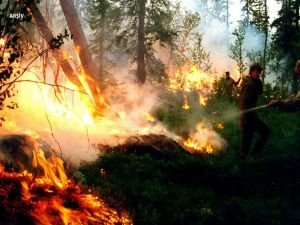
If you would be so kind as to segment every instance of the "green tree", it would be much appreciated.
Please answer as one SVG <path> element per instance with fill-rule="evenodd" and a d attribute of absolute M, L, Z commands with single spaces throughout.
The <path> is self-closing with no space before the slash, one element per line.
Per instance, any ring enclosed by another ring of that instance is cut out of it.
<path fill-rule="evenodd" d="M 196 33 L 195 36 L 195 42 L 192 49 L 190 51 L 190 56 L 194 65 L 197 65 L 198 68 L 204 71 L 209 71 L 211 68 L 210 53 L 206 52 L 202 45 L 202 36 L 200 33 Z"/>
<path fill-rule="evenodd" d="M 246 51 L 244 47 L 245 31 L 246 24 L 246 20 L 241 20 L 243 21 L 239 21 L 239 23 L 237 27 L 235 29 L 233 33 L 233 35 L 235 39 L 233 44 L 231 44 L 230 49 L 231 52 L 230 57 L 236 62 L 240 75 L 243 76 L 246 69 L 246 65 L 244 59 L 246 55 Z"/>
<path fill-rule="evenodd" d="M 212 6 L 211 10 L 213 17 L 219 19 L 221 21 L 228 21 L 229 12 L 228 14 L 229 1 L 228 3 L 229 0 L 211 0 L 213 5 Z"/>
<path fill-rule="evenodd" d="M 142 84 L 146 81 L 146 74 L 153 75 L 151 73 L 153 66 L 149 63 L 158 63 L 161 67 L 163 64 L 155 56 L 154 44 L 157 43 L 163 44 L 170 43 L 174 34 L 173 31 L 169 30 L 166 22 L 169 21 L 171 11 L 170 10 L 170 4 L 169 0 L 141 0 L 137 1 L 133 0 L 122 0 L 119 2 L 122 7 L 122 11 L 123 25 L 117 38 L 118 44 L 126 49 L 126 51 L 137 65 L 136 75 L 137 77 L 137 81 Z M 164 74 L 164 69 L 159 73 Z"/>
<path fill-rule="evenodd" d="M 198 27 L 201 21 L 200 14 L 196 12 L 194 13 L 190 11 L 186 10 L 181 10 L 179 4 L 177 7 L 176 16 L 173 20 L 172 25 L 174 30 L 176 29 L 178 30 L 176 38 L 174 40 L 172 47 L 172 58 L 176 67 L 181 67 L 186 64 L 190 64 L 197 65 L 199 69 L 201 69 L 205 71 L 209 71 L 211 67 L 210 54 L 206 52 L 202 45 L 202 34 L 197 31 L 197 27 Z"/>
<path fill-rule="evenodd" d="M 297 88 L 297 81 L 293 75 L 293 71 L 294 65 L 296 60 L 300 58 L 300 39 L 299 18 L 299 14 L 300 0 L 280 0 L 281 8 L 278 13 L 279 17 L 276 19 L 274 21 L 271 25 L 275 30 L 274 39 L 273 37 L 274 44 L 278 51 L 280 55 L 279 54 L 280 59 L 285 59 L 286 63 L 284 74 L 288 77 L 294 77 L 292 84 L 294 90 Z"/>
<path fill-rule="evenodd" d="M 108 73 L 107 69 L 108 69 L 111 62 L 108 58 L 105 53 L 113 47 L 117 31 L 120 27 L 119 26 L 121 22 L 120 19 L 120 7 L 111 0 L 88 0 L 88 10 L 89 14 L 88 19 L 88 23 L 93 32 L 93 35 L 91 41 L 90 48 L 94 56 L 96 62 L 98 62 L 98 69 L 100 77 L 104 77 Z"/>
<path fill-rule="evenodd" d="M 250 23 L 250 25 L 255 25 L 255 27 L 257 27 L 259 31 L 263 32 L 264 36 L 264 46 L 262 55 L 260 60 L 263 66 L 262 81 L 264 82 L 265 77 L 266 73 L 266 69 L 268 62 L 267 63 L 268 55 L 267 57 L 268 52 L 268 48 L 269 30 L 269 20 L 268 9 L 267 0 L 262 0 L 264 1 L 258 0 L 253 0 L 251 1 L 247 1 L 249 13 L 248 15 L 248 19 Z"/>

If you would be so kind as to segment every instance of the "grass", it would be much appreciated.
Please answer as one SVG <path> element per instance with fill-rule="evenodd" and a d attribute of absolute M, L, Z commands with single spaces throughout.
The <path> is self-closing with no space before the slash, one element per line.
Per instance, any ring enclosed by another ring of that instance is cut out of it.
<path fill-rule="evenodd" d="M 293 225 L 300 224 L 300 169 L 299 134 L 300 130 L 299 113 L 283 113 L 270 108 L 259 112 L 260 117 L 264 119 L 272 131 L 271 137 L 264 151 L 261 155 L 244 160 L 240 160 L 238 156 L 240 140 L 239 135 L 238 120 L 224 121 L 225 129 L 220 131 L 221 136 L 229 142 L 228 150 L 217 155 L 190 155 L 183 153 L 173 154 L 166 157 L 155 157 L 150 154 L 118 153 L 112 153 L 101 156 L 96 161 L 82 164 L 78 171 L 83 175 L 84 184 L 90 187 L 94 187 L 105 200 L 117 208 L 124 208 L 129 211 L 136 225 L 189 225 L 232 224 L 255 225 Z M 206 110 L 207 115 L 213 115 L 212 112 L 230 109 L 234 103 L 222 103 L 218 105 L 214 104 L 212 108 Z M 164 122 L 164 113 L 170 114 L 177 112 L 163 109 L 159 115 Z M 173 118 L 177 115 L 168 115 L 168 118 Z M 217 118 L 210 118 L 213 122 Z M 172 123 L 167 125 L 172 128 Z"/>

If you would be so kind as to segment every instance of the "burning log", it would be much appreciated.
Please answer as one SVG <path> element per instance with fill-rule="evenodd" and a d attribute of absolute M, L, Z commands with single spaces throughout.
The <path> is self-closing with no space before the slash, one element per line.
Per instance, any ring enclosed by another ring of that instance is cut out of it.
<path fill-rule="evenodd" d="M 56 62 L 62 69 L 67 78 L 78 88 L 80 92 L 87 93 L 89 96 L 91 102 L 95 107 L 96 114 L 101 114 L 101 110 L 107 109 L 108 104 L 104 98 L 101 94 L 102 94 L 98 85 L 98 84 L 92 75 L 93 73 L 89 69 L 85 75 L 85 82 L 81 79 L 79 77 L 73 69 L 66 58 L 64 57 L 62 52 L 58 49 L 53 49 L 51 52 L 53 57 L 56 61 Z M 48 42 L 49 44 L 54 37 L 45 20 L 34 1 L 31 1 L 28 5 L 30 11 L 40 31 L 43 38 Z M 85 61 L 81 63 L 90 63 Z M 87 67 L 89 66 L 84 66 Z"/>

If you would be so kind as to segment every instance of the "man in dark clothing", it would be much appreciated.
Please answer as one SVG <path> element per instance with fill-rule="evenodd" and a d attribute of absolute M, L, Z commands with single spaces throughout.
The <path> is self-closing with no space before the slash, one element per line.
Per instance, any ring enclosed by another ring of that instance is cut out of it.
<path fill-rule="evenodd" d="M 241 148 L 241 157 L 246 158 L 250 151 L 251 146 L 255 133 L 259 133 L 259 137 L 256 142 L 254 146 L 253 153 L 256 154 L 262 152 L 264 146 L 269 137 L 269 129 L 267 125 L 258 117 L 255 111 L 246 111 L 252 108 L 256 107 L 258 97 L 263 91 L 263 86 L 261 80 L 259 79 L 262 71 L 262 67 L 258 64 L 253 64 L 250 68 L 249 75 L 243 81 L 241 87 L 240 100 L 240 104 L 241 116 L 240 121 L 242 141 Z"/>

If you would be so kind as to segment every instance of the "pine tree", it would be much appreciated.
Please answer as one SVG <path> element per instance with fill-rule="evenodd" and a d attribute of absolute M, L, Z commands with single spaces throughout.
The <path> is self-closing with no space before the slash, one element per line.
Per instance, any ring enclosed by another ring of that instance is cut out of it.
<path fill-rule="evenodd" d="M 204 71 L 209 71 L 211 67 L 210 54 L 205 51 L 202 45 L 202 34 L 197 31 L 197 27 L 198 27 L 201 21 L 200 14 L 196 12 L 194 13 L 190 11 L 186 10 L 182 10 L 178 4 L 177 8 L 176 16 L 173 21 L 172 25 L 174 30 L 177 29 L 178 31 L 177 35 L 173 43 L 172 58 L 176 67 L 180 67 L 186 64 L 190 64 L 197 65 L 198 68 Z"/>
<path fill-rule="evenodd" d="M 116 33 L 120 26 L 121 21 L 120 14 L 120 7 L 111 0 L 88 0 L 88 13 L 89 11 L 88 22 L 89 26 L 93 33 L 92 34 L 90 48 L 95 60 L 98 64 L 98 69 L 100 77 L 104 77 L 108 74 L 108 70 L 109 66 L 113 63 L 107 56 L 107 51 L 111 50 L 113 45 L 115 44 Z"/>
<path fill-rule="evenodd" d="M 239 69 L 240 76 L 243 77 L 244 73 L 246 69 L 246 65 L 244 61 L 244 60 L 246 53 L 244 48 L 245 30 L 247 22 L 246 20 L 241 20 L 243 21 L 239 21 L 239 23 L 238 27 L 234 30 L 233 34 L 235 38 L 235 39 L 234 43 L 230 46 L 231 53 L 230 57 L 234 60 L 236 61 L 238 69 Z"/>
<path fill-rule="evenodd" d="M 137 72 L 136 70 L 137 81 L 142 84 L 146 81 L 147 74 L 151 76 L 151 72 L 153 67 L 150 63 L 158 63 L 160 67 L 163 65 L 159 59 L 154 56 L 154 44 L 159 43 L 161 44 L 170 42 L 174 33 L 167 29 L 166 21 L 169 21 L 170 12 L 169 8 L 170 4 L 169 0 L 122 0 L 119 2 L 123 7 L 122 13 L 123 17 L 123 26 L 120 31 L 117 40 L 119 45 L 126 49 L 126 53 L 137 63 Z M 163 69 L 161 73 L 163 76 Z"/>
<path fill-rule="evenodd" d="M 279 17 L 273 22 L 271 26 L 276 29 L 273 40 L 274 40 L 274 44 L 277 49 L 279 53 L 279 59 L 285 59 L 286 63 L 285 74 L 290 76 L 289 77 L 293 77 L 292 85 L 294 90 L 298 89 L 297 88 L 297 81 L 295 77 L 293 72 L 295 61 L 300 58 L 300 39 L 299 18 L 299 14 L 300 0 L 281 0 L 281 8 L 279 12 Z M 286 79 L 289 79 L 288 76 Z"/>

